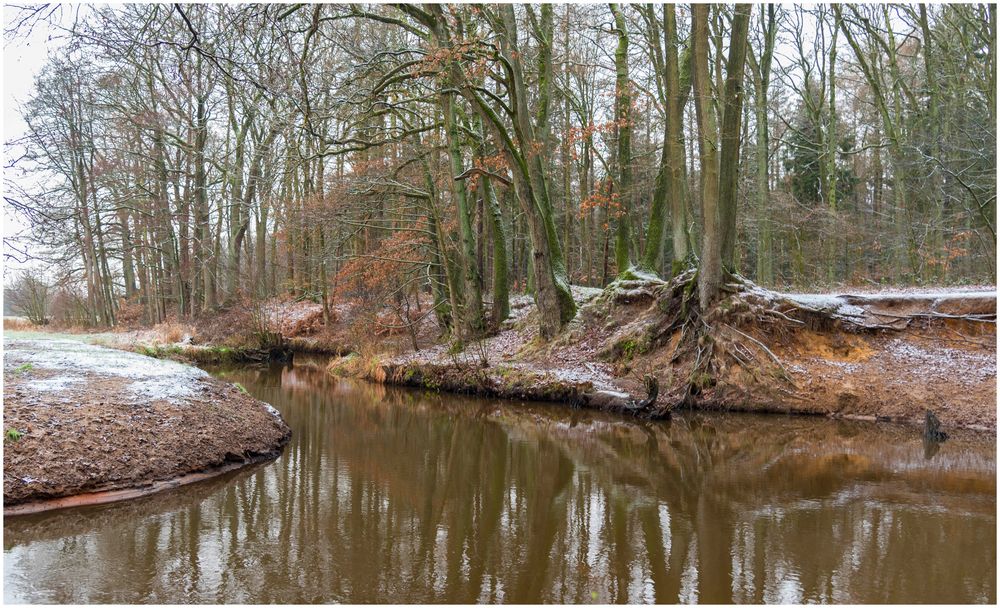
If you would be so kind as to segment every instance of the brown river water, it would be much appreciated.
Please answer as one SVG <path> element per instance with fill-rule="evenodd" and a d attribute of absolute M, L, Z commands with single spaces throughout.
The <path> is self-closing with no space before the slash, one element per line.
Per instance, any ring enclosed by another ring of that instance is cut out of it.
<path fill-rule="evenodd" d="M 280 459 L 191 486 L 128 502 L 4 519 L 4 600 L 9 603 L 124 603 L 503 602 L 620 603 L 996 602 L 996 438 L 958 435 L 937 448 L 923 445 L 917 428 L 800 417 L 683 413 L 670 421 L 652 423 L 546 404 L 520 404 L 393 388 L 330 377 L 317 366 L 210 369 L 278 408 L 295 433 Z"/>

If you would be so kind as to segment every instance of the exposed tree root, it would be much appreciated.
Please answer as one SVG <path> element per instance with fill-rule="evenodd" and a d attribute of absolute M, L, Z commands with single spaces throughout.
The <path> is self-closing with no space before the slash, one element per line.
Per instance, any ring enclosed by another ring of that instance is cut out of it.
<path fill-rule="evenodd" d="M 706 310 L 698 300 L 697 271 L 691 268 L 667 283 L 630 277 L 621 279 L 609 286 L 597 302 L 604 307 L 650 301 L 649 310 L 617 333 L 601 353 L 612 360 L 630 357 L 633 352 L 646 352 L 666 348 L 669 355 L 663 362 L 670 366 L 673 380 L 663 391 L 651 389 L 646 381 L 647 398 L 635 401 L 629 411 L 654 418 L 667 417 L 673 408 L 724 401 L 723 396 L 736 394 L 779 395 L 784 399 L 804 399 L 787 365 L 768 346 L 796 331 L 865 333 L 883 331 L 903 331 L 913 320 L 934 321 L 957 319 L 995 323 L 995 315 L 954 315 L 922 313 L 903 315 L 875 312 L 860 315 L 857 308 L 815 307 L 759 287 L 743 277 L 732 275 L 723 287 L 723 296 Z M 879 318 L 893 318 L 892 323 L 878 322 Z"/>

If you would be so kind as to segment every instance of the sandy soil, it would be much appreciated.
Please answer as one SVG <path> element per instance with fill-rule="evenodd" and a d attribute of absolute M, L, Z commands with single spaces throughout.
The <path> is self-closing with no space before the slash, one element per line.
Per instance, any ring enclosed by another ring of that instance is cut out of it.
<path fill-rule="evenodd" d="M 290 437 L 290 431 L 274 408 L 253 398 L 234 385 L 212 378 L 202 370 L 171 362 L 69 340 L 48 339 L 28 340 L 4 340 L 4 506 L 87 493 L 142 487 L 196 473 L 231 468 L 234 463 L 247 463 L 276 455 Z M 8 431 L 17 431 L 21 438 L 13 439 Z"/>

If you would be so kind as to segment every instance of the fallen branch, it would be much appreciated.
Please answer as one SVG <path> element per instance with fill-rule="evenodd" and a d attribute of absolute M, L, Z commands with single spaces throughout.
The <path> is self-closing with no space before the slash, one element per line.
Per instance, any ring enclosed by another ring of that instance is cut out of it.
<path fill-rule="evenodd" d="M 996 322 L 995 314 L 983 313 L 964 315 L 953 315 L 942 313 L 915 313 L 907 315 L 897 315 L 889 313 L 870 311 L 868 312 L 874 316 L 885 317 L 899 319 L 931 318 L 952 319 L 995 324 Z"/>
<path fill-rule="evenodd" d="M 726 323 L 725 326 L 751 341 L 764 351 L 782 370 L 786 377 L 790 379 L 790 375 L 778 357 L 765 345 L 755 338 Z"/>

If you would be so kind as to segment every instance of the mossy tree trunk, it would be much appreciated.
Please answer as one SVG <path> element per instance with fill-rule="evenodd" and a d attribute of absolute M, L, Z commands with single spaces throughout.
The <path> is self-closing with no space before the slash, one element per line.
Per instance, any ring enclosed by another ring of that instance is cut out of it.
<path fill-rule="evenodd" d="M 463 297 L 462 307 L 459 311 L 461 322 L 461 333 L 463 338 L 474 338 L 480 336 L 484 329 L 481 280 L 476 262 L 476 236 L 473 231 L 472 222 L 472 213 L 464 180 L 454 179 L 462 174 L 464 165 L 455 102 L 451 93 L 443 93 L 440 98 L 444 119 L 451 173 L 450 185 L 457 212 L 461 245 L 457 256 L 458 266 L 461 270 Z"/>
<path fill-rule="evenodd" d="M 665 109 L 664 142 L 655 184 L 644 248 L 639 268 L 645 272 L 655 272 L 661 263 L 667 207 L 669 206 L 671 220 L 672 274 L 678 274 L 691 253 L 686 197 L 685 154 L 683 140 L 683 112 L 691 89 L 690 58 L 690 44 L 679 59 L 675 6 L 669 3 L 663 6 L 662 28 L 666 51 L 660 59 L 660 23 L 652 7 L 647 14 L 651 40 L 654 46 L 654 69 L 661 72 L 659 79 L 662 83 Z"/>
<path fill-rule="evenodd" d="M 632 156 L 631 146 L 632 114 L 628 62 L 629 36 L 626 21 L 619 5 L 613 3 L 609 5 L 614 19 L 614 29 L 617 36 L 617 44 L 615 54 L 615 94 L 614 117 L 617 136 L 616 161 L 616 191 L 618 195 L 617 224 L 615 235 L 615 259 L 618 275 L 626 273 L 631 266 L 630 243 L 630 226 L 629 215 L 632 205 Z"/>
<path fill-rule="evenodd" d="M 493 291 L 492 322 L 495 328 L 510 316 L 509 290 L 509 278 L 507 244 L 507 233 L 503 220 L 501 209 L 489 177 L 483 177 L 483 195 L 488 217 L 490 221 L 493 240 Z"/>
<path fill-rule="evenodd" d="M 721 258 L 723 270 L 727 272 L 735 271 L 736 263 L 735 256 L 738 183 L 739 179 L 741 122 L 743 114 L 744 88 L 744 77 L 750 4 L 737 4 L 732 21 L 731 34 L 726 70 L 723 104 L 724 109 L 721 133 L 721 153 L 719 171 L 719 218 Z"/>
<path fill-rule="evenodd" d="M 697 119 L 701 174 L 701 202 L 703 218 L 703 242 L 699 282 L 699 295 L 702 305 L 706 306 L 717 296 L 722 277 L 721 242 L 721 233 L 719 213 L 718 180 L 717 131 L 708 67 L 708 5 L 696 4 L 692 6 L 692 68 L 694 99 Z"/>
<path fill-rule="evenodd" d="M 708 71 L 708 5 L 693 5 L 692 13 L 693 76 L 700 145 L 702 180 L 703 242 L 699 282 L 699 299 L 702 306 L 707 307 L 717 300 L 725 271 L 733 267 L 735 246 L 737 181 L 738 177 L 740 124 L 742 116 L 743 78 L 750 5 L 737 5 L 733 19 L 723 98 L 723 122 L 721 134 L 721 166 L 717 152 L 716 125 Z"/>

